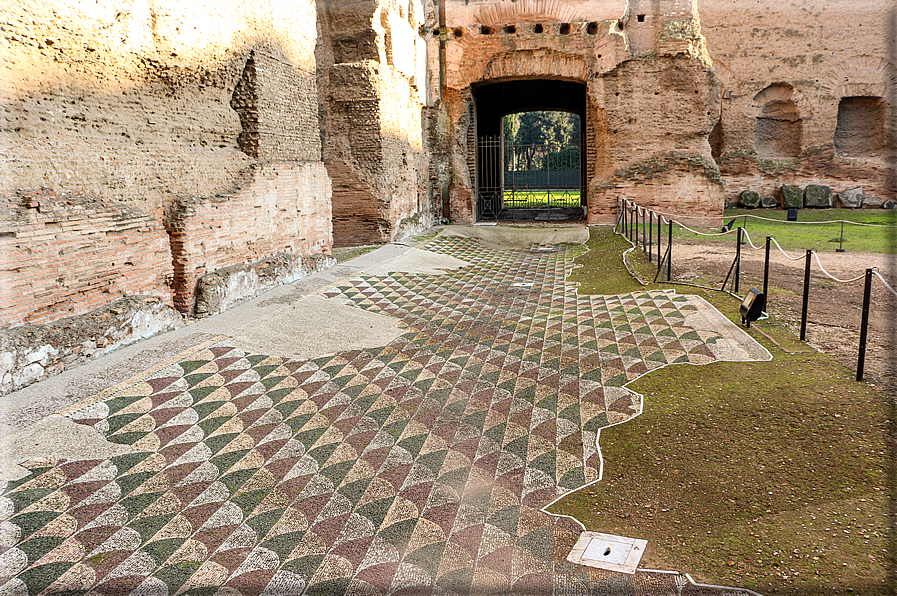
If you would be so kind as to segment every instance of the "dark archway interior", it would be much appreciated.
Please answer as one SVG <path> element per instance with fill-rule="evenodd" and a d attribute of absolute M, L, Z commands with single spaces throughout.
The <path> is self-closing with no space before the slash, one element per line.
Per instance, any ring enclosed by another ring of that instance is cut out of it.
<path fill-rule="evenodd" d="M 479 137 L 501 134 L 501 117 L 512 113 L 535 111 L 564 111 L 578 114 L 584 127 L 586 112 L 586 84 L 576 82 L 538 79 L 539 80 L 519 80 L 485 84 L 472 88 L 477 108 L 477 126 Z"/>
<path fill-rule="evenodd" d="M 520 112 L 543 111 L 563 111 L 577 114 L 580 118 L 581 142 L 580 151 L 581 201 L 584 206 L 588 203 L 585 191 L 587 186 L 586 173 L 586 136 L 587 125 L 586 104 L 586 84 L 571 81 L 536 79 L 527 79 L 488 83 L 471 86 L 476 108 L 477 137 L 481 139 L 485 137 L 498 137 L 502 131 L 502 118 L 507 115 Z M 477 185 L 482 188 L 485 180 L 500 180 L 502 173 L 500 160 L 479 160 Z"/>

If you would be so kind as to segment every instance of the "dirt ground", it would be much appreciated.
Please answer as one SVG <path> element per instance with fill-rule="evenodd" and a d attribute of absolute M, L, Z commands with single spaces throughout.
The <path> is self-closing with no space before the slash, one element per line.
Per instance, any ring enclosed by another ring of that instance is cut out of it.
<path fill-rule="evenodd" d="M 856 371 L 862 314 L 864 280 L 860 279 L 849 283 L 839 283 L 824 275 L 813 258 L 807 314 L 807 341 L 814 348 L 834 355 L 851 370 Z M 892 395 L 897 395 L 897 376 L 895 372 L 897 325 L 897 298 L 873 275 L 870 314 L 864 372 L 864 380 Z M 806 256 L 790 250 L 789 255 L 800 259 L 790 260 L 773 246 L 771 251 L 767 310 L 776 320 L 785 324 L 797 335 L 800 331 Z M 672 263 L 674 280 L 721 288 L 735 256 L 733 247 L 717 244 L 680 241 L 674 244 Z M 897 272 L 894 267 L 895 256 L 873 253 L 819 253 L 819 258 L 827 272 L 840 279 L 847 280 L 863 275 L 867 268 L 876 267 L 889 284 L 897 290 Z M 745 246 L 742 252 L 739 296 L 752 287 L 762 291 L 765 250 Z"/>

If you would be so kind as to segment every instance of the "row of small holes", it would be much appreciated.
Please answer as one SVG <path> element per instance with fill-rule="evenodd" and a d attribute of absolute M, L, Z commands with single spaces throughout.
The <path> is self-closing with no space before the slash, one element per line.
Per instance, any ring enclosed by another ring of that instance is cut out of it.
<path fill-rule="evenodd" d="M 586 31 L 589 35 L 596 35 L 598 32 L 598 22 L 591 22 L 587 24 Z M 558 33 L 565 36 L 571 32 L 571 25 L 568 23 L 561 23 L 558 27 Z M 481 25 L 479 30 L 480 34 L 489 35 L 496 33 L 496 29 L 487 25 Z M 505 34 L 513 34 L 517 33 L 517 29 L 516 25 L 505 25 L 502 30 Z M 539 23 L 533 25 L 532 30 L 534 33 L 539 34 L 544 32 L 544 26 Z M 457 38 L 463 37 L 464 32 L 464 28 L 458 27 L 453 30 L 453 35 Z"/>

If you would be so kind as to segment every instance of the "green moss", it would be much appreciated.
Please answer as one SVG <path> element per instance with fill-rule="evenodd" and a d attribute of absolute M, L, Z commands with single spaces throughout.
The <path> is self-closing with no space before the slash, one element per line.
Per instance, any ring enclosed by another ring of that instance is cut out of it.
<path fill-rule="evenodd" d="M 622 180 L 643 182 L 660 178 L 672 171 L 692 171 L 699 170 L 708 180 L 722 188 L 723 184 L 718 167 L 715 162 L 700 155 L 672 152 L 668 152 L 638 162 L 621 169 L 615 170 L 615 176 Z"/>
<path fill-rule="evenodd" d="M 692 39 L 701 37 L 701 30 L 699 21 L 697 19 L 690 18 L 686 19 L 663 21 L 658 37 L 660 41 L 665 41 L 677 39 Z"/>
<path fill-rule="evenodd" d="M 765 593 L 811 594 L 848 589 L 870 595 L 887 594 L 882 554 L 887 545 L 885 427 L 889 412 L 885 399 L 828 355 L 810 350 L 775 320 L 767 319 L 746 330 L 772 353 L 772 362 L 716 362 L 702 366 L 670 366 L 654 371 L 627 385 L 646 398 L 641 416 L 601 432 L 600 442 L 605 463 L 603 480 L 569 494 L 549 507 L 551 513 L 573 515 L 593 531 L 646 538 L 649 545 L 642 563 L 645 567 L 687 569 L 698 581 L 747 587 Z M 575 260 L 584 267 L 575 270 L 569 281 L 580 281 L 579 293 L 615 293 L 644 289 L 621 269 L 620 253 L 630 245 L 607 228 L 592 228 L 588 253 Z M 722 293 L 688 288 L 686 292 L 699 294 L 732 320 L 738 320 L 738 301 Z M 632 251 L 631 264 L 644 274 L 653 270 Z M 801 352 L 788 354 L 757 332 L 758 327 L 787 350 Z"/>
<path fill-rule="evenodd" d="M 799 170 L 803 162 L 803 158 L 801 157 L 786 159 L 769 159 L 759 158 L 754 151 L 740 149 L 729 151 L 720 158 L 719 162 L 724 165 L 734 161 L 743 160 L 753 162 L 757 169 L 764 173 L 772 175 L 793 172 Z M 808 149 L 807 154 L 811 154 Z"/>
<path fill-rule="evenodd" d="M 784 159 L 760 159 L 759 157 L 756 161 L 757 167 L 761 172 L 769 174 L 777 174 L 785 172 L 790 172 L 797 171 L 800 167 L 802 163 L 802 158 Z"/>

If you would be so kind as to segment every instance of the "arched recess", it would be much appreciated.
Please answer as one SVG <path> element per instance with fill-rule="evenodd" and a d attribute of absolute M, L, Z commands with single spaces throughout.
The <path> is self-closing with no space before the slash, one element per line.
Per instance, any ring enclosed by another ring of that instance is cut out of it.
<path fill-rule="evenodd" d="M 786 83 L 775 83 L 765 88 L 753 98 L 754 104 L 759 107 L 756 119 L 754 144 L 757 155 L 762 158 L 789 158 L 801 156 L 802 148 L 802 122 L 800 110 L 795 100 L 793 87 Z"/>
<path fill-rule="evenodd" d="M 471 85 L 475 111 L 476 138 L 478 143 L 483 139 L 500 137 L 502 130 L 502 119 L 505 115 L 521 112 L 546 111 L 561 111 L 579 115 L 581 128 L 580 151 L 580 205 L 587 205 L 586 187 L 592 159 L 588 150 L 589 126 L 587 108 L 587 84 L 577 81 L 535 78 L 514 80 L 487 81 Z M 476 197 L 480 199 L 496 191 L 495 181 L 500 181 L 503 175 L 502 160 L 489 154 L 487 150 L 479 153 L 471 179 L 477 187 Z M 477 206 L 475 217 L 479 217 L 481 210 Z M 501 151 L 497 146 L 494 151 Z"/>

